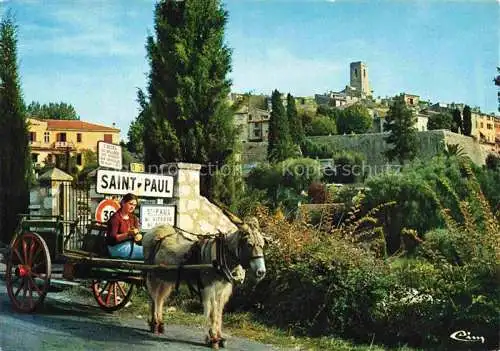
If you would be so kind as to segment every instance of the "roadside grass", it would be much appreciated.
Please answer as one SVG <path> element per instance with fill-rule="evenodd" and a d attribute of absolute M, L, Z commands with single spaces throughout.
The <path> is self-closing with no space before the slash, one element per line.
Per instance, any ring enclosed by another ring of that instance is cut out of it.
<path fill-rule="evenodd" d="M 223 324 L 223 330 L 229 335 L 245 338 L 266 344 L 270 344 L 281 349 L 298 350 L 332 350 L 345 351 L 349 350 L 360 351 L 380 351 L 389 349 L 376 345 L 358 345 L 339 338 L 327 337 L 316 338 L 293 335 L 291 331 L 286 331 L 260 323 L 249 313 L 234 312 L 236 313 L 224 313 Z M 170 298 L 166 305 L 164 316 L 164 320 L 166 324 L 184 325 L 199 328 L 205 328 L 205 319 L 201 303 L 195 298 L 191 297 L 187 289 L 181 288 L 179 294 Z M 149 297 L 144 289 L 140 289 L 133 294 L 132 305 L 114 313 L 121 317 L 119 318 L 128 319 L 132 318 L 144 320 L 146 325 L 149 318 Z M 416 351 L 416 349 L 403 346 L 390 350 L 409 351 Z"/>
<path fill-rule="evenodd" d="M 223 330 L 229 335 L 245 338 L 265 344 L 269 344 L 281 349 L 298 350 L 371 351 L 393 350 L 404 351 L 417 351 L 417 349 L 404 346 L 390 349 L 377 345 L 359 345 L 339 338 L 329 337 L 310 337 L 293 335 L 291 330 L 287 331 L 266 325 L 258 321 L 250 312 L 225 312 L 223 320 Z M 167 301 L 164 316 L 164 322 L 168 324 L 183 325 L 198 328 L 205 328 L 205 321 L 202 305 L 197 299 L 190 296 L 188 290 L 181 287 L 178 295 L 174 295 Z M 113 313 L 123 319 L 140 319 L 144 321 L 146 327 L 149 317 L 149 298 L 146 291 L 141 288 L 135 291 L 132 298 L 132 305 Z M 66 290 L 68 294 L 82 298 L 89 304 L 96 304 L 89 289 L 80 287 Z"/>

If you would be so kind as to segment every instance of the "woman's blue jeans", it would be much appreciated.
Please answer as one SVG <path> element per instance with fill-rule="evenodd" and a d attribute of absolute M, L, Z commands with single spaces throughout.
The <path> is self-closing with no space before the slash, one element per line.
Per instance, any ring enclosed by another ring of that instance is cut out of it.
<path fill-rule="evenodd" d="M 132 241 L 125 241 L 112 246 L 110 245 L 107 246 L 111 257 L 118 258 L 137 260 L 143 260 L 144 258 L 143 249 L 142 245 L 134 244 L 132 249 Z"/>

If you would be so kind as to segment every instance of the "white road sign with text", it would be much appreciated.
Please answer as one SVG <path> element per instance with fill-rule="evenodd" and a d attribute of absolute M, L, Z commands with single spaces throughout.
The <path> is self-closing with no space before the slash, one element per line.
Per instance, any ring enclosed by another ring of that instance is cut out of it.
<path fill-rule="evenodd" d="M 175 225 L 175 205 L 158 205 L 142 204 L 140 210 L 141 230 L 148 230 L 153 228 L 158 225 L 163 224 L 169 224 L 173 226 Z"/>
<path fill-rule="evenodd" d="M 173 183 L 174 181 L 172 176 L 161 175 L 140 173 L 125 172 L 99 169 L 97 172 L 97 193 L 101 194 L 122 195 L 129 193 L 132 193 L 140 197 L 146 197 L 169 198 L 173 196 Z"/>
<path fill-rule="evenodd" d="M 120 170 L 122 169 L 122 150 L 120 145 L 113 144 L 104 142 L 99 140 L 98 145 L 98 162 L 99 166 L 104 167 Z"/>

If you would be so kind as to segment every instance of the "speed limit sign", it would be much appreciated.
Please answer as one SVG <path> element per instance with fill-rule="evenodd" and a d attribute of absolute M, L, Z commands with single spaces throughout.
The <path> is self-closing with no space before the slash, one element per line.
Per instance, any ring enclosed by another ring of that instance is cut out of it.
<path fill-rule="evenodd" d="M 96 209 L 95 216 L 96 220 L 100 222 L 107 222 L 111 217 L 120 207 L 119 203 L 117 201 L 110 199 L 103 199 L 98 205 Z"/>

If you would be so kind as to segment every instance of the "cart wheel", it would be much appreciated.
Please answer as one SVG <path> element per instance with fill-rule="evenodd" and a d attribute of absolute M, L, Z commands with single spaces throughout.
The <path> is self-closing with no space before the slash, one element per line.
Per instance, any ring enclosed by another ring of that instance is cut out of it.
<path fill-rule="evenodd" d="M 32 312 L 42 304 L 50 286 L 51 270 L 51 260 L 48 248 L 44 240 L 40 235 L 31 232 L 27 232 L 18 236 L 11 245 L 10 252 L 7 263 L 5 280 L 6 280 L 7 291 L 14 308 L 18 311 L 27 313 Z"/>
<path fill-rule="evenodd" d="M 131 299 L 134 288 L 134 284 L 118 281 L 94 280 L 92 283 L 92 291 L 95 299 L 103 311 L 111 312 L 116 311 L 124 307 Z"/>

